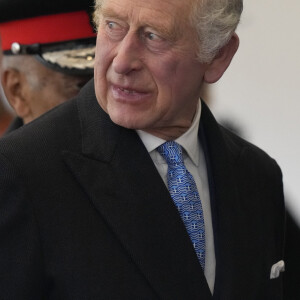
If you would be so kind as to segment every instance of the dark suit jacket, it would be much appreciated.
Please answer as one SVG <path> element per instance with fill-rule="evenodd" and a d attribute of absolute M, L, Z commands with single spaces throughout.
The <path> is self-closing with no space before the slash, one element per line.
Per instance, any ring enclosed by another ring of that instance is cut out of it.
<path fill-rule="evenodd" d="M 19 128 L 24 125 L 23 120 L 19 117 L 15 117 L 11 123 L 9 125 L 5 133 L 5 135 L 6 135 L 15 130 Z"/>
<path fill-rule="evenodd" d="M 286 265 L 286 269 L 284 273 L 284 299 L 289 300 L 300 300 L 300 276 L 299 272 L 300 268 L 300 230 L 298 225 L 295 220 L 287 210 L 286 217 L 286 226 L 285 249 L 285 254 L 284 258 Z"/>
<path fill-rule="evenodd" d="M 82 91 L 79 97 L 62 105 L 4 138 L 0 145 L 0 299 L 162 299 L 212 299 L 204 276 L 184 226 L 167 190 L 143 144 L 134 130 L 125 129 L 114 124 L 97 103 L 92 81 Z M 214 299 L 239 300 L 272 300 L 281 299 L 282 287 L 281 278 L 270 280 L 271 266 L 282 259 L 284 210 L 281 173 L 276 163 L 262 151 L 225 130 L 217 124 L 207 107 L 203 104 L 199 136 L 204 147 L 208 164 L 217 265 Z"/>

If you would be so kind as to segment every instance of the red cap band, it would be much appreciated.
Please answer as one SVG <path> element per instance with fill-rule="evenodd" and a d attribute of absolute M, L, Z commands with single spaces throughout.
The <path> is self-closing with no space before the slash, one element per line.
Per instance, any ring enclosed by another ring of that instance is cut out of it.
<path fill-rule="evenodd" d="M 0 24 L 0 31 L 2 42 L 2 50 L 11 50 L 11 44 L 15 42 L 27 45 L 38 43 L 42 44 L 60 42 L 93 37 L 96 36 L 90 23 L 88 15 L 86 11 L 79 11 L 77 12 L 65 13 L 42 16 L 20 20 L 11 21 Z"/>

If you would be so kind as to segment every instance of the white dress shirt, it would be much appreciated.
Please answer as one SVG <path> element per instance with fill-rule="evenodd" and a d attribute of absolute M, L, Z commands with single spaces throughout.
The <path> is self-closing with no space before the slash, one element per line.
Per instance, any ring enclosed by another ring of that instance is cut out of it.
<path fill-rule="evenodd" d="M 215 258 L 214 241 L 211 212 L 209 188 L 206 164 L 203 149 L 198 137 L 198 131 L 201 114 L 201 103 L 200 101 L 192 124 L 188 131 L 178 138 L 175 141 L 183 147 L 183 153 L 184 163 L 189 172 L 191 173 L 195 180 L 201 201 L 204 215 L 205 229 L 205 242 L 206 246 L 205 259 L 205 275 L 210 289 L 213 294 L 215 278 L 215 268 L 216 262 Z M 166 186 L 167 186 L 167 172 L 168 166 L 166 162 L 156 149 L 158 147 L 166 141 L 141 130 L 136 130 L 149 153 L 154 163 Z"/>

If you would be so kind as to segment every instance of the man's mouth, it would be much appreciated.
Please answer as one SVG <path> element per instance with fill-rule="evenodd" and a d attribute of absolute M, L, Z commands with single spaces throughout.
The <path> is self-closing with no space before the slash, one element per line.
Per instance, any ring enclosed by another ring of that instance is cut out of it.
<path fill-rule="evenodd" d="M 116 89 L 120 90 L 120 91 L 125 93 L 128 94 L 147 94 L 147 92 L 140 89 L 139 89 L 132 87 L 125 87 L 117 85 L 113 85 L 113 88 Z"/>
<path fill-rule="evenodd" d="M 112 84 L 112 94 L 115 99 L 122 102 L 135 103 L 141 103 L 141 101 L 145 101 L 149 96 L 151 93 L 143 89 L 136 88 L 131 86 L 124 86 L 116 85 Z"/>
<path fill-rule="evenodd" d="M 136 94 L 141 92 L 138 92 L 135 90 L 125 88 L 119 87 L 118 88 L 118 89 L 127 94 Z"/>

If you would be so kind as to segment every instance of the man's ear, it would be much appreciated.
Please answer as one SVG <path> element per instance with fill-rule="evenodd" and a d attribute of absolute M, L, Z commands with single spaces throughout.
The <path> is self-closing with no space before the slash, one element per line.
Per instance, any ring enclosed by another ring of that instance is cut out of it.
<path fill-rule="evenodd" d="M 23 119 L 27 117 L 31 113 L 30 106 L 30 99 L 27 99 L 25 90 L 26 88 L 26 78 L 24 74 L 20 71 L 12 68 L 9 68 L 3 71 L 2 78 L 2 85 L 3 89 L 8 101 L 15 111 L 18 116 Z"/>
<path fill-rule="evenodd" d="M 239 39 L 236 33 L 235 32 L 227 44 L 221 48 L 219 52 L 210 64 L 207 69 L 204 75 L 204 81 L 207 83 L 213 83 L 219 80 L 230 64 L 232 59 L 236 52 L 239 46 Z"/>

